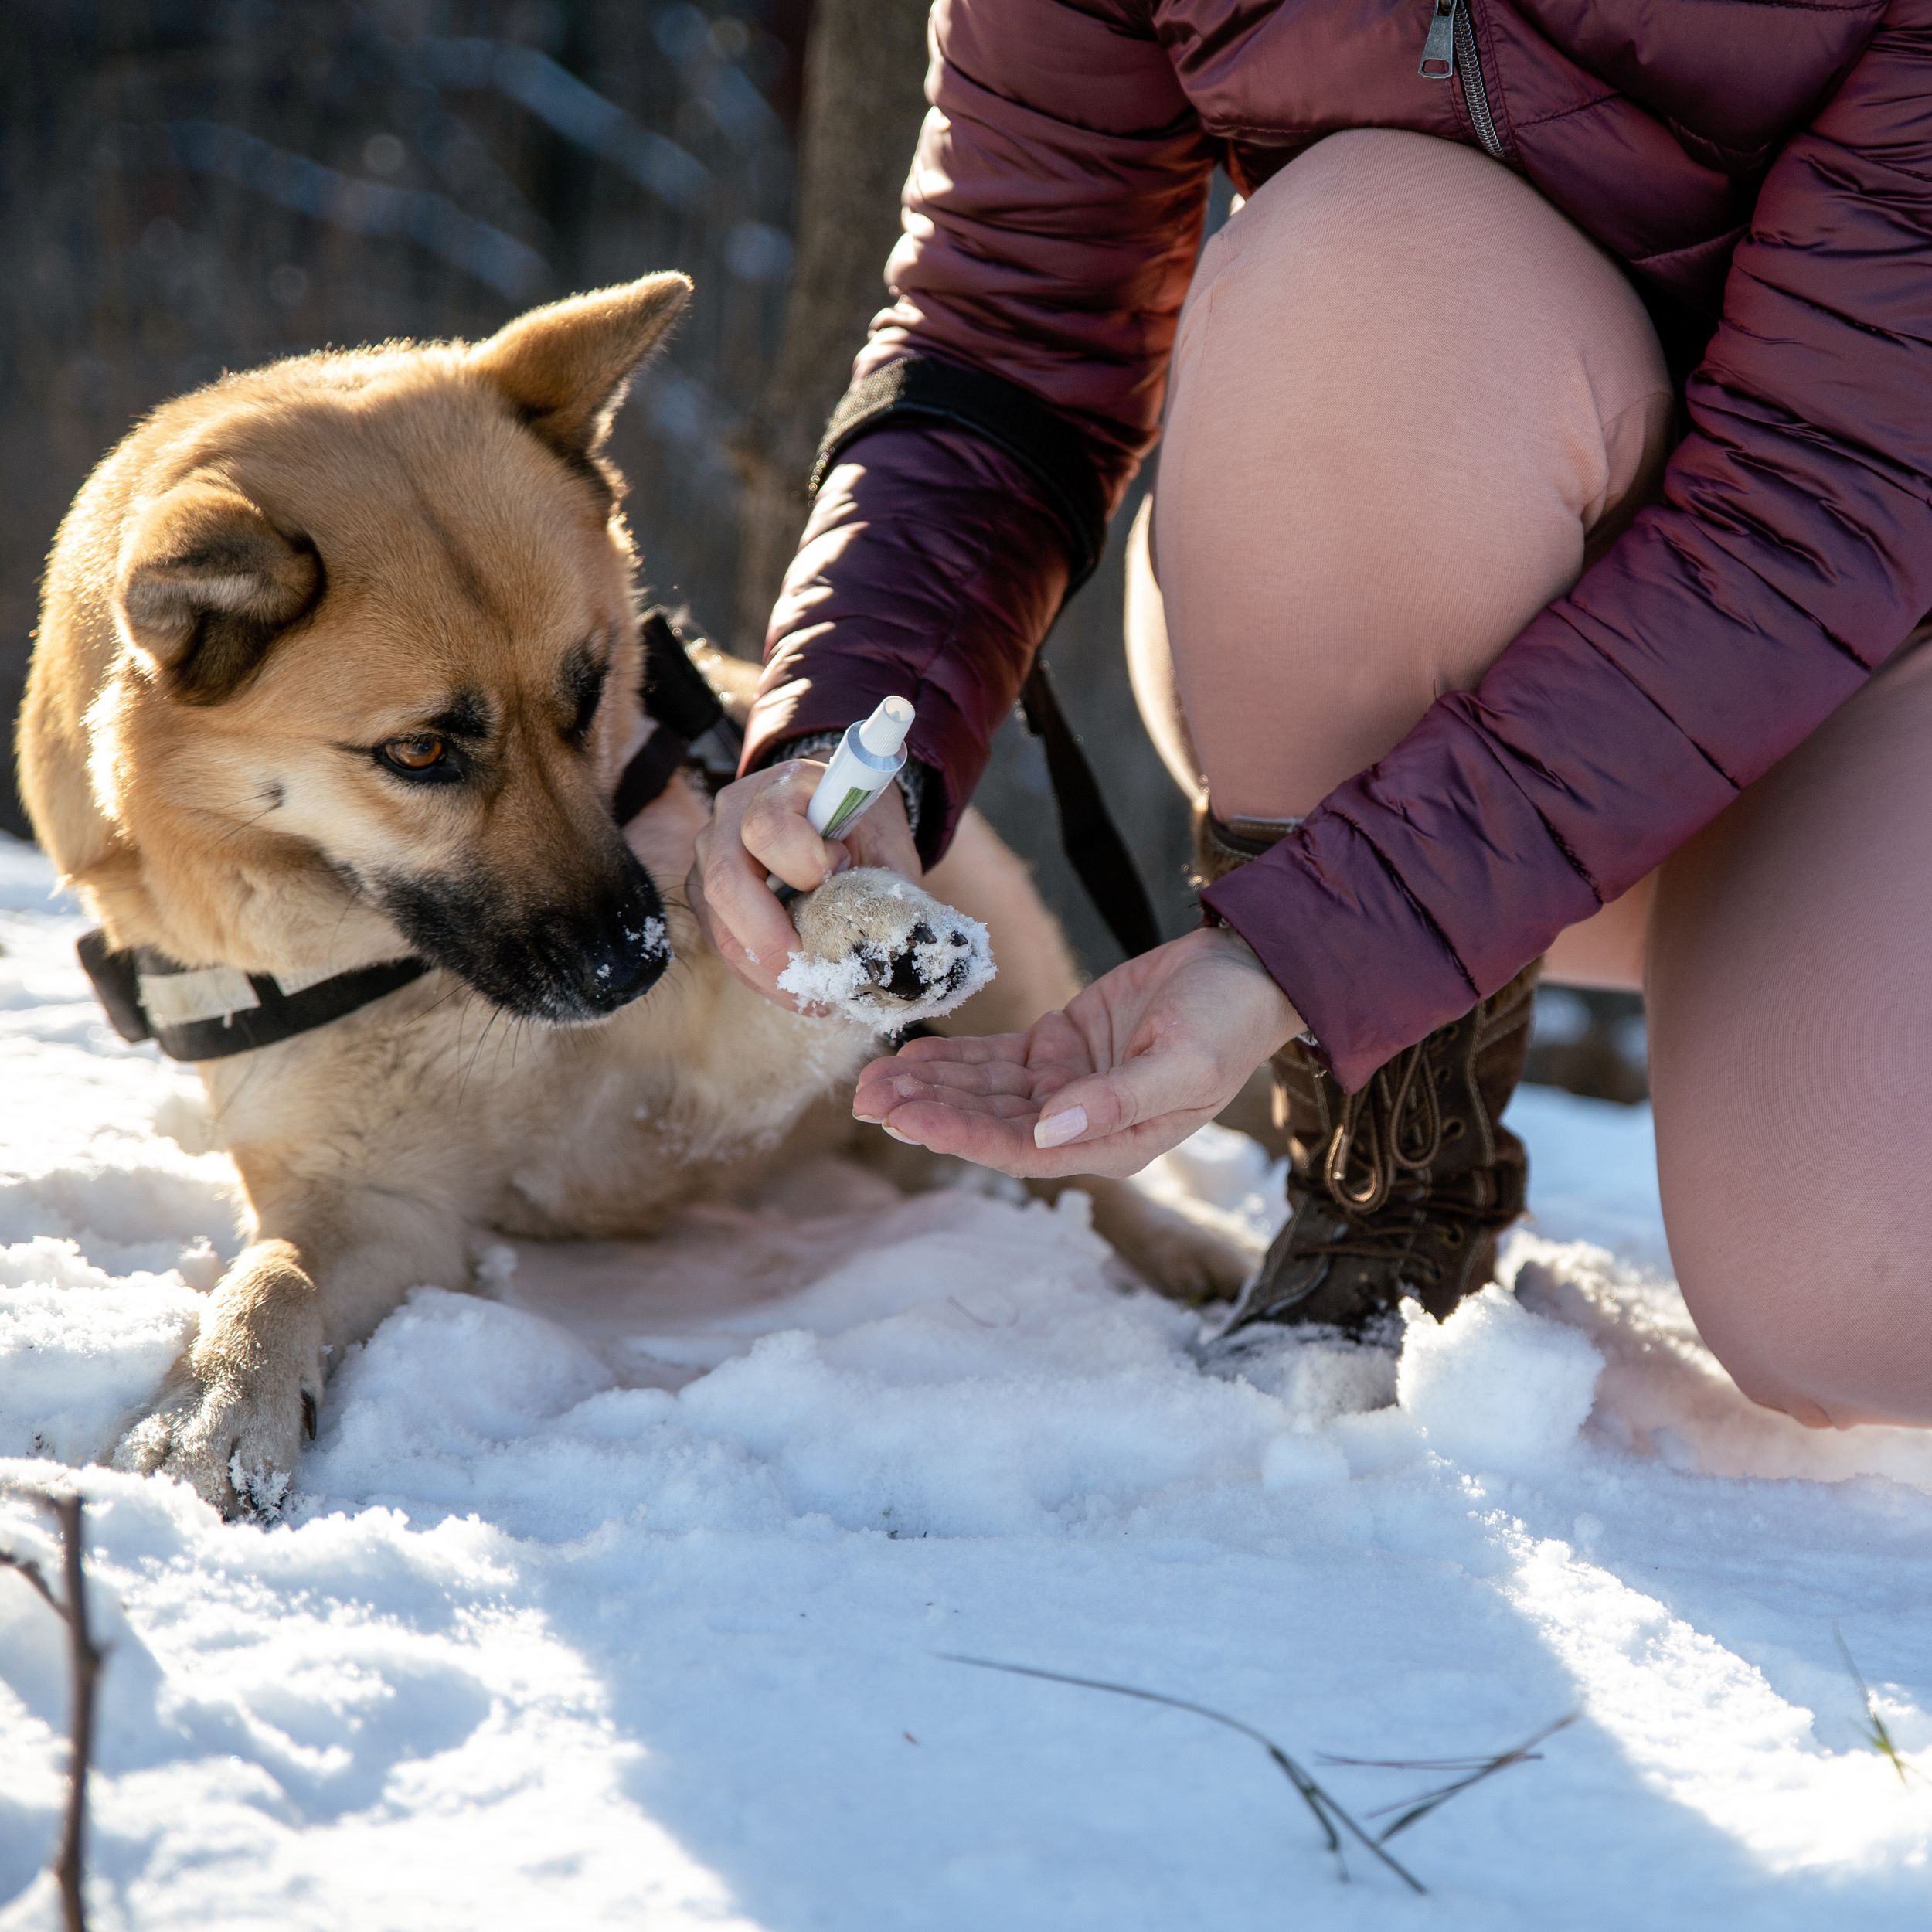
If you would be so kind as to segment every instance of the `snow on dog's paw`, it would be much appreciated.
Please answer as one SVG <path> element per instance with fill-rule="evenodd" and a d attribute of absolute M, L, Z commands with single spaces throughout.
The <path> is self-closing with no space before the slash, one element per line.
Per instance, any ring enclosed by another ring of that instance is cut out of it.
<path fill-rule="evenodd" d="M 189 1370 L 173 1378 L 158 1406 L 126 1431 L 113 1458 L 114 1467 L 136 1473 L 167 1475 L 186 1484 L 227 1519 L 278 1520 L 288 1495 L 301 1438 L 315 1433 L 315 1397 L 294 1377 L 287 1388 L 273 1389 L 224 1376 L 204 1384 Z"/>
<path fill-rule="evenodd" d="M 804 1006 L 818 1006 L 876 1030 L 890 1032 L 951 1012 L 992 981 L 995 972 L 985 925 L 937 900 L 898 874 L 881 868 L 861 868 L 841 873 L 794 903 L 791 917 L 805 949 L 793 954 L 777 983 Z"/>

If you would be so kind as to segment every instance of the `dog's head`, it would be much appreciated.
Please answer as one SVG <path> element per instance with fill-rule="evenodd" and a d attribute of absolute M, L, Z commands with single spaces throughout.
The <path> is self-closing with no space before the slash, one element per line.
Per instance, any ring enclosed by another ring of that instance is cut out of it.
<path fill-rule="evenodd" d="M 617 505 L 622 485 L 600 451 L 630 378 L 683 307 L 689 284 L 668 274 L 533 311 L 481 345 L 396 348 L 287 363 L 204 391 L 125 517 L 112 591 L 121 656 L 94 733 L 94 781 L 151 876 L 186 900 L 246 873 L 248 893 L 282 893 L 312 932 L 335 893 L 342 922 L 381 920 L 395 937 L 512 1012 L 563 1022 L 598 1018 L 648 989 L 670 959 L 658 893 L 612 822 L 607 800 L 638 722 L 631 553 Z"/>

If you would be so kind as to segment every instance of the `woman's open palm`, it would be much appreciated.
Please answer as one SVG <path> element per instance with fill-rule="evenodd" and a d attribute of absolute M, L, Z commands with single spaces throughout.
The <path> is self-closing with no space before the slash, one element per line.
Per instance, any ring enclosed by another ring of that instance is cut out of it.
<path fill-rule="evenodd" d="M 1131 1174 L 1180 1141 L 1226 1106 L 1254 1069 L 1301 1027 L 1294 1008 L 1242 940 L 1226 928 L 1208 928 L 1153 950 L 1096 980 L 1063 1009 L 1046 1015 L 1024 1034 L 916 1040 L 862 1071 L 852 1111 L 906 1140 L 1021 1177 Z"/>

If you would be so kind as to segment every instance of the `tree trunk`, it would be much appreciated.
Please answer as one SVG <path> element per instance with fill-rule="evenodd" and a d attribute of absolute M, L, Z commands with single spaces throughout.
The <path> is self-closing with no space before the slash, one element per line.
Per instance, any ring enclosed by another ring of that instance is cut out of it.
<path fill-rule="evenodd" d="M 927 0 L 815 0 L 808 45 L 799 153 L 794 269 L 787 304 L 783 340 L 769 380 L 734 449 L 743 478 L 739 594 L 733 641 L 742 655 L 760 655 L 767 618 L 806 515 L 805 483 L 818 437 L 849 379 L 849 368 L 871 317 L 883 304 L 883 267 L 898 233 L 900 199 L 923 113 Z"/>

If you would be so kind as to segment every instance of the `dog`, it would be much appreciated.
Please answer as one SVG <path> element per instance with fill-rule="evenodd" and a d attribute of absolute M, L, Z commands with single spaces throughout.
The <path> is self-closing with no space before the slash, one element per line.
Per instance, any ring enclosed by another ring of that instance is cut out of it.
<path fill-rule="evenodd" d="M 374 996 L 293 1036 L 199 1061 L 213 1124 L 243 1185 L 247 1243 L 209 1297 L 196 1337 L 115 1453 L 122 1466 L 178 1477 L 228 1515 L 273 1512 L 315 1428 L 330 1357 L 371 1332 L 413 1284 L 467 1283 L 481 1236 L 644 1237 L 695 1197 L 753 1192 L 777 1165 L 857 1135 L 840 1099 L 877 1041 L 859 1027 L 781 1009 L 743 986 L 703 941 L 681 895 L 709 795 L 687 769 L 624 828 L 611 808 L 619 773 L 651 730 L 639 706 L 639 570 L 605 439 L 630 383 L 685 306 L 691 284 L 668 273 L 534 309 L 486 340 L 318 353 L 230 376 L 163 406 L 107 456 L 78 495 L 52 550 L 18 746 L 23 794 L 39 841 L 115 949 L 177 968 L 141 982 L 192 1038 L 209 983 L 267 984 L 296 1002 L 348 985 Z M 927 885 L 991 927 L 1002 975 L 957 1018 L 973 1031 L 1022 1028 L 1077 989 L 1068 949 L 1019 862 L 972 815 Z M 1100 1228 L 1154 1286 L 1195 1298 L 1233 1292 L 1253 1257 L 1230 1233 L 1177 1216 L 1119 1183 L 1094 1187 Z M 820 925 L 891 944 L 856 874 L 819 888 Z M 699 652 L 742 707 L 756 668 Z"/>

